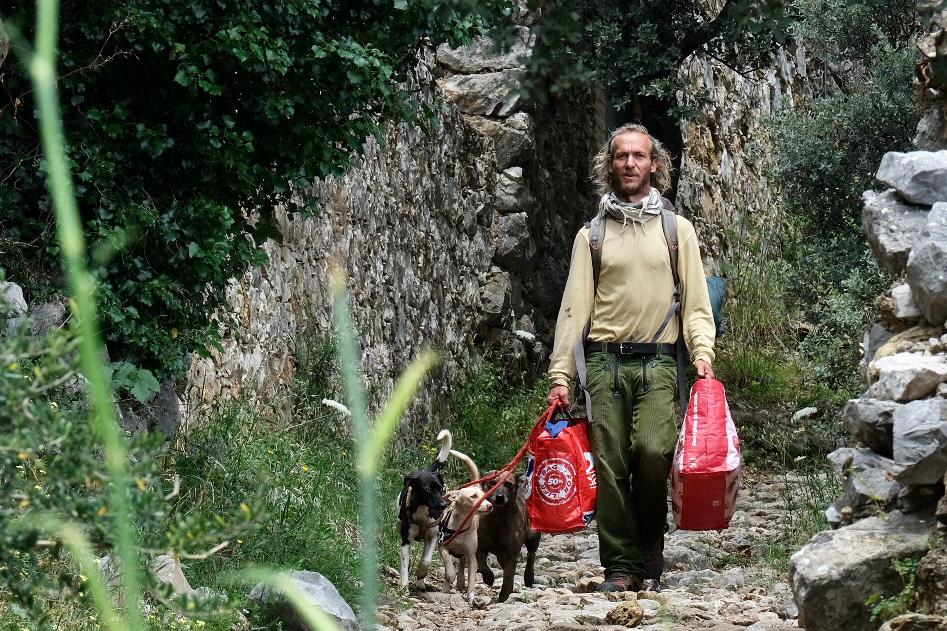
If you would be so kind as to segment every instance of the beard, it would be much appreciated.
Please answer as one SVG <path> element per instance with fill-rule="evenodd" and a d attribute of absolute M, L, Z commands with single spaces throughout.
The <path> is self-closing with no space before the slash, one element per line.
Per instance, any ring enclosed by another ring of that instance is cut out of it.
<path fill-rule="evenodd" d="M 649 188 L 650 184 L 650 174 L 644 174 L 638 179 L 636 183 L 622 181 L 622 177 L 614 175 L 612 177 L 613 189 L 617 196 L 628 198 L 639 195 Z"/>

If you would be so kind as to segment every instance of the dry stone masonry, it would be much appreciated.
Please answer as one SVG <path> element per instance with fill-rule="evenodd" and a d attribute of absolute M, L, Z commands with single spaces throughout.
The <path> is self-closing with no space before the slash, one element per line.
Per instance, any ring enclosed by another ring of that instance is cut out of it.
<path fill-rule="evenodd" d="M 825 513 L 835 530 L 820 533 L 791 558 L 790 577 L 802 624 L 811 631 L 877 629 L 867 602 L 868 596 L 887 598 L 898 594 L 906 584 L 895 563 L 920 558 L 917 573 L 917 617 L 888 623 L 884 629 L 947 629 L 947 548 L 942 544 L 947 517 L 947 321 L 947 149 L 942 100 L 932 105 L 918 129 L 916 152 L 885 154 L 876 177 L 890 189 L 864 193 L 863 227 L 879 263 L 898 279 L 879 303 L 881 320 L 865 336 L 864 374 L 870 385 L 862 397 L 849 401 L 841 416 L 857 447 L 838 449 L 828 457 L 843 483 L 844 493 Z M 938 42 L 944 41 L 946 22 L 932 37 Z M 947 57 L 947 51 L 934 48 L 930 59 Z M 947 88 L 947 76 L 935 95 Z"/>

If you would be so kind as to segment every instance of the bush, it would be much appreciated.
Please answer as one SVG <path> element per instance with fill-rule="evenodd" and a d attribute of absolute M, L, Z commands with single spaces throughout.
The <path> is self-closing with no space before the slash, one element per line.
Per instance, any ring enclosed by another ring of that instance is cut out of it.
<path fill-rule="evenodd" d="M 224 305 L 227 281 L 264 262 L 263 240 L 280 235 L 272 220 L 276 205 L 311 213 L 313 202 L 305 193 L 315 179 L 340 174 L 361 151 L 362 143 L 388 120 L 415 119 L 424 112 L 394 83 L 407 77 L 421 41 L 460 43 L 508 7 L 505 0 L 487 2 L 427 0 L 325 3 L 296 0 L 191 4 L 146 0 L 124 2 L 64 1 L 60 28 L 61 76 L 58 85 L 78 204 L 92 253 L 89 263 L 99 285 L 98 300 L 112 357 L 153 371 L 159 378 L 183 371 L 187 351 L 205 352 L 219 340 L 218 325 L 209 317 Z M 59 248 L 51 220 L 51 204 L 45 189 L 34 102 L 23 59 L 10 58 L 4 66 L 5 101 L 0 101 L 0 167 L 5 185 L 0 188 L 0 233 L 36 264 L 16 267 L 20 273 L 38 267 L 57 277 Z M 32 39 L 35 2 L 19 0 L 4 4 L 4 20 Z M 42 282 L 27 289 L 42 292 Z"/>

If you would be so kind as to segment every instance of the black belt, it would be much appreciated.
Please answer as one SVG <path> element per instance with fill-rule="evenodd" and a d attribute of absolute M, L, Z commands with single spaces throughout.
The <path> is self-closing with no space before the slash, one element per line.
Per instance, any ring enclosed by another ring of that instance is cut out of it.
<path fill-rule="evenodd" d="M 603 342 L 587 341 L 585 346 L 586 352 L 605 352 L 623 356 L 638 355 L 675 354 L 677 345 L 666 343 L 615 342 Z"/>

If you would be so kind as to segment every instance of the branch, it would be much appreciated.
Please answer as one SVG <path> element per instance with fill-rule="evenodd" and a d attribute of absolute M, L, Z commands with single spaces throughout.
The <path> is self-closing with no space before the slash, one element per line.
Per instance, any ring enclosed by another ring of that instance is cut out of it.
<path fill-rule="evenodd" d="M 729 12 L 738 0 L 726 0 L 722 8 L 712 20 L 697 25 L 692 29 L 685 33 L 680 43 L 680 54 L 677 64 L 681 63 L 691 54 L 704 46 L 711 40 L 722 32 L 725 24 L 729 18 Z"/>

